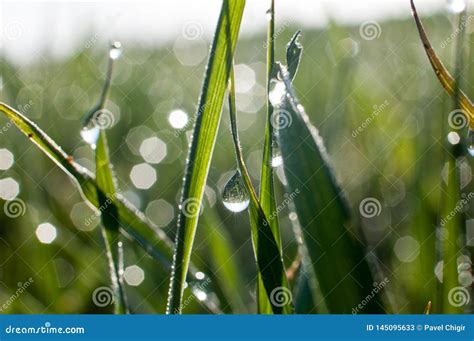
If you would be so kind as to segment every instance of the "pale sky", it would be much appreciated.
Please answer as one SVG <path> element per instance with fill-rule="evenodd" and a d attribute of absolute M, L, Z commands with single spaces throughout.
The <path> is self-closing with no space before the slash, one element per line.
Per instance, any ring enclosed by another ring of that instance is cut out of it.
<path fill-rule="evenodd" d="M 0 0 L 0 14 L 2 33 L 1 50 L 10 59 L 20 63 L 26 62 L 48 49 L 54 57 L 60 58 L 67 57 L 77 49 L 80 43 L 88 42 L 92 44 L 114 40 L 120 40 L 125 44 L 132 41 L 147 45 L 153 45 L 173 41 L 187 29 L 191 30 L 190 34 L 198 33 L 203 39 L 209 38 L 213 33 L 221 4 L 221 0 L 175 0 L 131 1 L 119 2 L 110 0 L 90 1 L 64 1 Z M 277 25 L 295 24 L 303 27 L 322 27 L 330 17 L 341 22 L 357 23 L 372 20 L 382 21 L 387 18 L 409 16 L 411 12 L 408 0 L 337 0 L 329 1 L 307 0 L 276 0 L 276 9 Z M 262 0 L 247 0 L 241 31 L 242 36 L 265 28 L 265 13 L 270 1 Z M 422 15 L 427 15 L 438 10 L 445 10 L 447 0 L 418 0 L 417 5 Z"/>

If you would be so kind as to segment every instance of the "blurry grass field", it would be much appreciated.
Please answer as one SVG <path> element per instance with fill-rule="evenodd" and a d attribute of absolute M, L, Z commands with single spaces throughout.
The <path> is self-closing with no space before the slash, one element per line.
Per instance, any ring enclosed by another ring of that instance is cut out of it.
<path fill-rule="evenodd" d="M 376 282 L 383 282 L 383 293 L 389 303 L 384 309 L 388 313 L 422 313 L 428 301 L 434 301 L 440 283 L 438 239 L 446 238 L 440 228 L 441 204 L 446 193 L 446 137 L 450 129 L 446 122 L 453 103 L 437 81 L 425 55 L 412 18 L 382 22 L 377 36 L 368 39 L 361 33 L 360 26 L 344 27 L 332 22 L 322 30 L 304 29 L 300 38 L 304 51 L 294 86 L 297 96 L 324 140 L 336 176 L 349 202 L 353 225 L 361 224 L 371 257 L 378 259 Z M 13 178 L 20 186 L 18 197 L 26 203 L 24 215 L 14 218 L 0 211 L 0 302 L 6 301 L 31 277 L 33 282 L 3 313 L 104 313 L 113 311 L 113 305 L 99 306 L 91 299 L 96 288 L 110 285 L 107 261 L 100 235 L 99 219 L 86 205 L 68 177 L 33 146 L 6 120 L 1 118 L 0 146 L 14 154 L 14 165 L 0 173 L 2 179 Z M 174 241 L 184 165 L 204 72 L 208 42 L 201 44 L 190 42 L 149 49 L 125 43 L 122 57 L 116 64 L 108 108 L 113 114 L 114 127 L 107 130 L 110 157 L 118 182 L 116 187 Z M 183 311 L 187 313 L 225 312 L 230 313 L 255 312 L 256 273 L 247 214 L 228 212 L 222 202 L 222 190 L 236 168 L 227 105 L 224 110 L 204 196 L 204 209 L 199 221 L 192 257 L 193 265 L 211 277 L 192 292 L 186 289 Z M 12 61 L 1 59 L 1 100 L 17 108 L 36 123 L 79 163 L 94 171 L 94 151 L 80 138 L 82 116 L 96 103 L 104 78 L 106 46 L 86 44 L 67 60 L 55 61 L 44 55 L 31 65 L 18 66 Z M 266 38 L 263 32 L 250 37 L 240 37 L 235 54 L 236 96 L 240 140 L 253 185 L 258 188 L 265 133 L 266 91 Z M 134 243 L 124 239 L 125 280 L 130 310 L 135 313 L 165 312 L 170 274 Z M 276 194 L 285 267 L 291 271 L 298 254 L 291 216 L 281 184 L 285 181 L 282 166 L 276 168 Z M 455 28 L 456 18 L 444 13 L 423 19 L 432 43 L 450 70 L 454 70 L 455 42 L 446 42 Z M 473 50 L 474 34 L 472 22 L 467 29 L 467 53 L 463 68 L 463 90 L 472 98 L 474 94 Z M 285 46 L 298 28 L 288 23 L 279 23 L 277 13 L 276 60 L 285 60 Z M 461 190 L 467 197 L 472 190 L 472 160 L 466 152 L 458 160 Z M 53 224 L 58 234 L 51 244 L 40 243 L 35 233 L 42 223 Z M 468 226 L 457 242 L 462 247 L 464 238 L 474 238 L 473 204 L 464 213 Z M 180 109 L 188 114 L 188 124 L 170 123 L 169 113 Z M 361 203 L 368 199 L 379 205 L 374 214 L 361 211 Z M 472 292 L 472 270 L 469 266 L 460 283 Z M 12 188 L 5 182 L 0 194 L 6 199 Z M 463 253 L 468 257 L 474 244 L 471 239 Z M 208 299 L 217 302 L 214 308 L 199 303 Z M 324 305 L 320 304 L 311 312 L 326 312 Z M 467 264 L 460 253 L 458 264 Z"/>

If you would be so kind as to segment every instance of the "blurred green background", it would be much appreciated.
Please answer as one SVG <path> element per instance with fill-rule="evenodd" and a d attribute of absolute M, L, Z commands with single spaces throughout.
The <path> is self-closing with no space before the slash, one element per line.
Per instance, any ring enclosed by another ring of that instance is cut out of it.
<path fill-rule="evenodd" d="M 420 313 L 435 293 L 440 278 L 436 242 L 437 236 L 442 239 L 442 229 L 438 229 L 447 133 L 450 129 L 446 119 L 453 105 L 437 81 L 425 55 L 412 18 L 377 22 L 375 36 L 365 37 L 360 26 L 341 26 L 332 21 L 324 30 L 304 29 L 301 41 L 304 47 L 303 58 L 295 83 L 297 95 L 324 139 L 337 176 L 350 201 L 354 220 L 362 225 L 372 253 L 380 260 L 379 273 L 390 280 L 383 291 L 392 298 L 391 313 Z M 2 206 L 15 197 L 25 203 L 24 215 L 12 219 L 0 209 L 0 303 L 10 301 L 3 313 L 104 313 L 113 311 L 112 305 L 98 307 L 92 300 L 94 289 L 109 285 L 108 269 L 97 219 L 87 222 L 95 213 L 84 202 L 72 181 L 5 119 L 0 117 L 0 192 Z M 208 46 L 181 40 L 156 49 L 125 43 L 123 54 L 117 62 L 108 109 L 114 114 L 114 127 L 108 130 L 108 140 L 120 190 L 173 239 L 175 231 L 179 197 L 188 142 L 207 58 Z M 0 99 L 24 112 L 82 165 L 94 170 L 93 151 L 80 137 L 81 118 L 95 103 L 99 95 L 106 66 L 107 45 L 91 42 L 92 32 L 73 56 L 60 60 L 40 56 L 31 64 L 19 66 L 12 60 L 0 58 L 1 82 Z M 198 300 L 210 296 L 217 301 L 220 310 L 229 313 L 255 312 L 255 270 L 247 212 L 231 213 L 222 204 L 222 188 L 236 167 L 227 111 L 225 107 L 208 181 L 204 213 L 199 223 L 193 261 L 211 278 L 211 284 L 185 307 L 185 313 L 208 313 Z M 239 39 L 236 62 L 238 120 L 243 148 L 254 184 L 258 185 L 264 135 L 265 107 L 265 31 Z M 131 310 L 135 313 L 164 313 L 170 274 L 132 242 L 125 242 L 125 277 Z M 446 43 L 454 28 L 454 16 L 442 13 L 423 19 L 435 48 L 449 69 L 453 70 L 454 43 Z M 285 262 L 288 268 L 296 258 L 297 246 L 286 207 L 280 214 Z M 284 60 L 285 46 L 297 28 L 287 22 L 277 23 L 277 60 Z M 466 58 L 463 80 L 465 92 L 474 98 L 474 57 L 472 48 Z M 464 194 L 472 190 L 472 159 L 466 155 L 461 160 L 461 184 Z M 368 196 L 381 202 L 380 214 L 366 219 L 359 212 L 359 203 Z M 216 271 L 215 254 L 230 258 L 236 270 L 227 277 Z M 227 241 L 231 254 L 212 248 L 214 238 Z M 283 200 L 281 185 L 284 180 L 281 168 L 276 168 L 278 203 Z M 460 278 L 460 285 L 472 288 L 472 271 L 469 267 Z M 473 23 L 468 26 L 468 47 L 474 47 Z M 11 299 L 30 277 L 33 281 L 16 299 Z M 468 232 L 472 230 L 469 219 L 474 212 L 470 209 L 465 212 Z M 468 133 L 460 129 L 459 134 L 464 139 Z"/>

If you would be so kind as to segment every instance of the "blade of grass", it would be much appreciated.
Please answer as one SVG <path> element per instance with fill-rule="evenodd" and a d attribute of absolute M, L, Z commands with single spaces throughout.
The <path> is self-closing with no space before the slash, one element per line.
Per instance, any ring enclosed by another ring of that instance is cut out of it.
<path fill-rule="evenodd" d="M 281 122 L 285 122 L 278 128 L 278 139 L 282 155 L 287 184 L 286 191 L 292 197 L 297 216 L 303 232 L 303 240 L 312 262 L 317 279 L 327 307 L 330 313 L 350 313 L 353 308 L 360 307 L 362 301 L 372 292 L 374 279 L 365 255 L 365 243 L 361 241 L 362 237 L 353 230 L 348 228 L 349 216 L 346 202 L 330 168 L 323 142 L 316 128 L 311 124 L 307 115 L 295 96 L 287 70 L 282 65 L 277 64 L 284 88 L 278 108 Z M 374 296 L 359 310 L 363 313 L 379 313 L 384 312 L 380 294 Z"/>
<path fill-rule="evenodd" d="M 413 15 L 420 37 L 429 60 L 436 75 L 442 85 L 451 97 L 455 97 L 456 88 L 455 81 L 435 52 L 429 40 L 425 30 L 417 12 L 416 8 L 414 4 L 414 0 L 410 0 Z M 467 117 L 471 129 L 474 129 L 474 106 L 472 102 L 463 91 L 459 87 L 459 106 Z"/>
<path fill-rule="evenodd" d="M 11 122 L 50 158 L 77 183 L 85 199 L 93 206 L 99 210 L 100 204 L 98 200 L 98 187 L 93 175 L 90 171 L 76 163 L 71 155 L 66 153 L 43 131 L 34 123 L 18 111 L 5 104 L 0 102 L 0 112 L 3 112 Z M 159 261 L 166 267 L 170 267 L 172 256 L 172 243 L 163 231 L 158 228 L 148 221 L 143 214 L 123 197 L 117 193 L 117 200 L 116 204 L 118 211 L 118 216 L 123 225 L 123 232 L 129 236 L 145 249 L 146 252 Z"/>
<path fill-rule="evenodd" d="M 186 165 L 176 237 L 172 271 L 167 308 L 167 313 L 181 313 L 181 305 L 185 282 L 198 221 L 200 207 L 214 147 L 217 135 L 217 131 L 220 120 L 224 96 L 230 71 L 230 65 L 226 55 L 232 55 L 235 48 L 245 4 L 245 0 L 224 0 L 214 37 L 198 107 L 198 112 Z"/>
<path fill-rule="evenodd" d="M 272 77 L 273 68 L 275 60 L 275 50 L 274 46 L 275 38 L 275 9 L 274 0 L 271 0 L 270 10 L 269 8 L 270 19 L 268 20 L 267 37 L 267 67 L 266 71 L 267 93 L 267 115 L 265 129 L 265 139 L 264 143 L 260 183 L 259 200 L 264 213 L 268 217 L 274 217 L 269 221 L 272 232 L 282 254 L 282 250 L 280 232 L 277 215 L 272 215 L 273 212 L 276 212 L 276 206 L 274 190 L 273 167 L 272 168 L 274 136 L 273 128 L 271 124 L 272 107 L 269 101 L 270 81 Z M 257 275 L 257 310 L 259 314 L 272 314 L 272 308 L 265 290 L 264 284 L 260 272 Z"/>
<path fill-rule="evenodd" d="M 233 313 L 247 313 L 244 302 L 248 300 L 244 278 L 242 276 L 241 265 L 236 256 L 234 247 L 231 242 L 231 236 L 228 234 L 219 218 L 214 210 L 206 210 L 201 219 L 203 228 L 203 233 L 208 241 L 208 247 L 206 248 L 211 265 L 212 272 L 215 278 L 223 292 L 227 301 L 228 301 Z"/>
<path fill-rule="evenodd" d="M 99 135 L 95 152 L 96 172 L 96 182 L 99 189 L 98 194 L 98 201 L 101 208 L 102 234 L 105 242 L 111 280 L 115 298 L 114 302 L 116 314 L 126 314 L 129 310 L 127 305 L 123 277 L 123 252 L 119 229 L 120 223 L 118 216 L 118 211 L 115 202 L 116 191 L 115 180 L 112 170 L 109 155 L 109 151 L 104 127 L 98 123 L 99 131 Z M 99 115 L 104 114 L 105 105 L 110 91 L 111 80 L 113 69 L 114 60 L 109 54 L 107 71 L 101 96 L 97 105 L 94 109 L 94 113 L 91 119 L 100 120 Z"/>
<path fill-rule="evenodd" d="M 250 202 L 249 209 L 251 230 L 255 259 L 256 259 L 258 272 L 263 285 L 264 292 L 259 291 L 259 295 L 266 295 L 266 302 L 270 302 L 271 312 L 276 314 L 287 313 L 291 313 L 291 292 L 289 288 L 284 267 L 281 250 L 272 230 L 269 222 L 258 199 L 245 164 L 241 148 L 238 134 L 236 114 L 234 77 L 233 68 L 231 71 L 229 85 L 229 109 L 232 134 L 238 166 L 250 197 Z M 278 297 L 284 298 L 280 303 Z"/>
<path fill-rule="evenodd" d="M 458 243 L 461 238 L 464 228 L 464 214 L 460 209 L 462 204 L 461 189 L 461 173 L 458 164 L 458 159 L 462 152 L 462 144 L 449 144 L 446 152 L 447 160 L 447 181 L 444 188 L 443 205 L 441 209 L 443 219 L 441 225 L 446 233 L 445 238 L 440 241 L 442 245 L 443 273 L 443 279 L 441 287 L 442 303 L 442 313 L 462 313 L 465 308 L 461 305 L 453 304 L 453 293 L 459 292 L 458 269 L 457 259 L 462 253 Z M 460 88 L 462 79 L 462 73 L 464 61 L 464 51 L 465 29 L 463 23 L 465 19 L 465 10 L 459 16 L 457 43 L 455 51 L 456 63 L 453 99 L 453 110 L 459 110 L 461 103 L 461 92 Z"/>

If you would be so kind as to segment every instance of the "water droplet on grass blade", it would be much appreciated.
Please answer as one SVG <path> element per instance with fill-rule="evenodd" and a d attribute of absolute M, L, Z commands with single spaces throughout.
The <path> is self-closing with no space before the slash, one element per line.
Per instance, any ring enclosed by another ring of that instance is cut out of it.
<path fill-rule="evenodd" d="M 270 10 L 269 8 L 266 12 L 266 18 L 267 20 L 271 20 L 272 14 L 271 8 Z"/>
<path fill-rule="evenodd" d="M 250 199 L 241 175 L 239 171 L 236 171 L 235 173 L 229 180 L 224 187 L 222 197 L 224 206 L 229 210 L 233 212 L 240 212 L 244 210 L 248 207 Z"/>
<path fill-rule="evenodd" d="M 448 141 L 450 144 L 455 145 L 459 143 L 460 141 L 460 137 L 458 133 L 453 131 L 452 131 L 448 133 L 447 137 Z"/>
<path fill-rule="evenodd" d="M 470 155 L 470 156 L 474 157 L 474 131 L 470 129 L 469 128 L 468 135 L 468 152 Z"/>
<path fill-rule="evenodd" d="M 96 144 L 99 136 L 100 131 L 100 127 L 94 124 L 90 124 L 83 127 L 80 132 L 82 139 L 91 146 L 92 150 L 96 148 Z"/>
<path fill-rule="evenodd" d="M 455 14 L 460 13 L 465 10 L 466 6 L 466 1 L 464 0 L 447 0 L 447 5 L 448 11 Z"/>
<path fill-rule="evenodd" d="M 123 50 L 122 49 L 122 44 L 118 41 L 116 41 L 112 43 L 109 53 L 110 58 L 114 60 L 118 59 L 121 55 Z"/>
<path fill-rule="evenodd" d="M 280 166 L 281 164 L 282 166 L 283 161 L 280 149 L 277 142 L 275 138 L 273 138 L 272 145 L 272 157 L 271 166 L 275 168 Z"/>
<path fill-rule="evenodd" d="M 286 90 L 283 81 L 278 80 L 273 78 L 270 82 L 269 96 L 269 100 L 272 105 L 277 107 L 281 105 L 286 95 Z"/>

